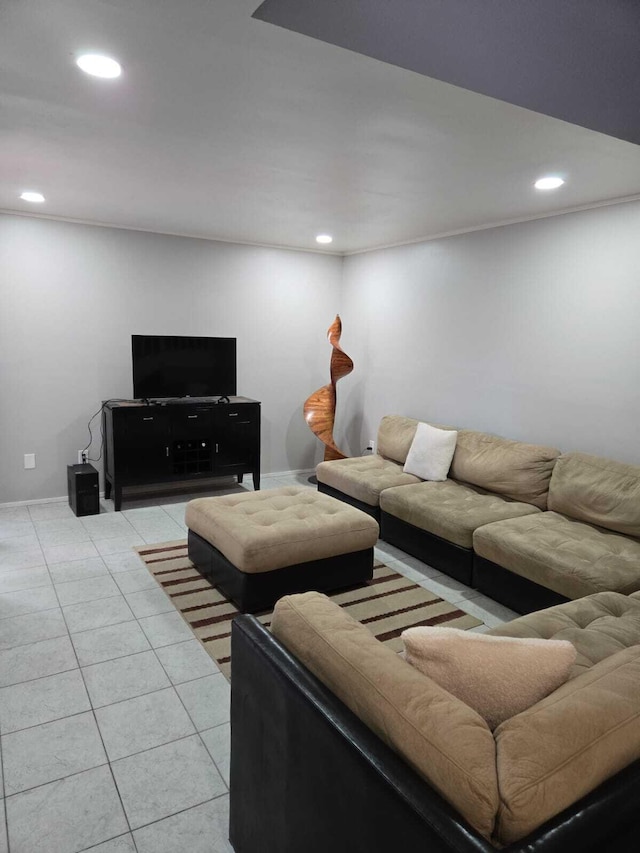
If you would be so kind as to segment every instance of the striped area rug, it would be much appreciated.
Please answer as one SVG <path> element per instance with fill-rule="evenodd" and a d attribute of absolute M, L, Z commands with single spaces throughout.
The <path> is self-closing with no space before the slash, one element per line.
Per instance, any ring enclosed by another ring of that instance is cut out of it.
<path fill-rule="evenodd" d="M 354 618 L 367 626 L 378 639 L 397 651 L 402 650 L 401 631 L 417 625 L 438 625 L 466 629 L 481 625 L 480 621 L 377 561 L 372 580 L 361 586 L 329 594 L 333 601 L 341 606 Z M 231 620 L 240 612 L 217 588 L 199 574 L 188 558 L 186 541 L 176 541 L 135 548 L 147 567 L 172 601 L 194 633 L 229 680 L 231 671 L 230 650 Z M 271 621 L 272 610 L 256 615 L 260 622 L 268 627 Z"/>

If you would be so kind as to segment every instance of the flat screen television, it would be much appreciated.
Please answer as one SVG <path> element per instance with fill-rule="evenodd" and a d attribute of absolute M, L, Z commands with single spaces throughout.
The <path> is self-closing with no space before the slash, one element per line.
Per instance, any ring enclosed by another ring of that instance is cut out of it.
<path fill-rule="evenodd" d="M 236 395 L 236 338 L 132 335 L 133 393 L 135 398 L 161 398 L 227 396 Z"/>

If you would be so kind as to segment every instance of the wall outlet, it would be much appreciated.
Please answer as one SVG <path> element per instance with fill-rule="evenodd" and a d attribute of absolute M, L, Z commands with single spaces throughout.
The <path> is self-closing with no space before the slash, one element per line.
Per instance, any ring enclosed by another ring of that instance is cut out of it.
<path fill-rule="evenodd" d="M 24 454 L 24 469 L 34 469 L 36 466 L 36 457 L 35 453 Z"/>
<path fill-rule="evenodd" d="M 376 443 L 375 439 L 369 439 L 367 447 L 370 448 L 372 453 L 375 454 L 376 452 Z"/>
<path fill-rule="evenodd" d="M 83 456 L 84 452 L 83 450 L 78 450 L 77 453 L 77 464 L 83 464 L 84 462 Z"/>

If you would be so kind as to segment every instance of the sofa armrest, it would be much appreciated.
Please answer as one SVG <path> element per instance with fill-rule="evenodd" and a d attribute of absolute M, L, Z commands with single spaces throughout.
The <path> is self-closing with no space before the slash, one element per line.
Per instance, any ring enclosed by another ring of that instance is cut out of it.
<path fill-rule="evenodd" d="M 238 616 L 232 624 L 233 679 L 231 713 L 232 730 L 230 839 L 237 853 L 370 853 L 384 853 L 401 848 L 406 853 L 495 853 L 495 848 L 477 833 L 440 796 L 381 741 L 252 616 Z M 636 762 L 521 841 L 502 849 L 502 853 L 563 853 L 577 848 L 582 853 L 635 849 L 640 828 L 637 805 L 640 788 L 640 762 Z"/>
<path fill-rule="evenodd" d="M 404 853 L 425 853 L 429 851 L 456 851 L 460 853 L 491 853 L 495 849 L 465 822 L 462 817 L 308 671 L 254 617 L 242 616 L 235 618 L 232 628 L 232 722 L 230 839 L 237 853 L 356 853 L 382 853 L 401 848 Z"/>

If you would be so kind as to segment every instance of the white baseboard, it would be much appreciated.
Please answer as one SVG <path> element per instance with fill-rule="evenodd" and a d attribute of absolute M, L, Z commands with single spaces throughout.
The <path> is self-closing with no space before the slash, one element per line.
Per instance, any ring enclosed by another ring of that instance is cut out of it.
<path fill-rule="evenodd" d="M 68 495 L 54 497 L 21 501 L 6 502 L 0 503 L 0 509 L 39 504 L 44 504 L 64 502 L 68 501 Z M 261 477 L 280 477 L 296 475 L 308 475 L 315 474 L 315 467 L 308 469 L 293 469 L 288 471 L 272 472 L 261 472 Z M 104 492 L 100 492 L 100 498 L 104 499 Z"/>
<path fill-rule="evenodd" d="M 308 475 L 315 474 L 315 467 L 307 469 L 294 469 L 287 471 L 265 473 L 261 473 L 261 477 L 267 478 L 268 477 L 280 477 L 296 475 L 300 474 L 303 475 Z"/>
<path fill-rule="evenodd" d="M 44 504 L 64 502 L 68 501 L 68 495 L 57 497 L 53 497 L 41 499 L 34 499 L 23 501 L 19 501 L 0 503 L 0 509 L 7 508 L 38 504 Z"/>

